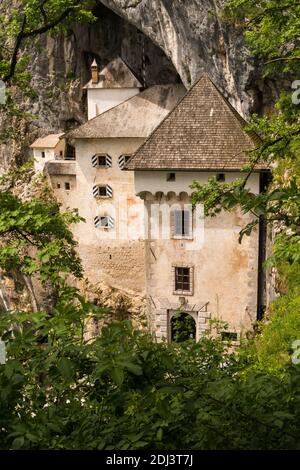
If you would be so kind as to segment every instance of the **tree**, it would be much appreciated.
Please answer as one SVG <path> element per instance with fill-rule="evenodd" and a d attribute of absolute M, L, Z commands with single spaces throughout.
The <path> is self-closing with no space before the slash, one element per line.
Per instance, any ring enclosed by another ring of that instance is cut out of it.
<path fill-rule="evenodd" d="M 35 92 L 31 85 L 31 76 L 28 70 L 32 51 L 34 47 L 38 48 L 38 42 L 43 34 L 59 35 L 65 33 L 74 21 L 91 21 L 95 19 L 92 13 L 93 0 L 20 0 L 17 5 L 7 0 L 3 0 L 0 7 L 0 81 L 5 84 L 5 101 L 0 103 L 0 112 L 5 119 L 0 119 L 1 129 L 0 139 L 6 143 L 11 140 L 18 143 L 19 137 L 19 127 L 31 121 L 31 115 L 24 111 L 23 103 L 28 97 L 32 98 Z"/>
<path fill-rule="evenodd" d="M 22 0 L 17 7 L 12 7 L 10 2 L 6 1 L 2 2 L 2 11 L 0 29 L 0 41 L 2 45 L 0 56 L 0 79 L 9 84 L 12 83 L 23 84 L 27 74 L 24 75 L 24 70 L 28 62 L 28 58 L 22 60 L 22 54 L 27 44 L 39 38 L 42 34 L 47 33 L 56 34 L 65 31 L 72 22 L 77 21 L 92 21 L 94 18 L 90 10 L 93 3 L 89 0 Z"/>

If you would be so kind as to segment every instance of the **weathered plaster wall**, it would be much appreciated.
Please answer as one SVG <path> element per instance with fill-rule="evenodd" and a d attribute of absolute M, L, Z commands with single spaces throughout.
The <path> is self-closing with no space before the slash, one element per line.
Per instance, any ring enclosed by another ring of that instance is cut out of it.
<path fill-rule="evenodd" d="M 170 192 L 174 192 L 177 194 L 181 192 L 186 192 L 190 195 L 192 192 L 191 185 L 193 181 L 197 181 L 203 184 L 207 182 L 209 177 L 215 176 L 218 173 L 225 173 L 221 171 L 212 172 L 194 171 L 178 171 L 170 169 L 170 171 L 135 171 L 135 189 L 137 194 L 146 191 L 154 193 L 161 191 L 165 193 Z M 242 174 L 238 172 L 227 172 L 225 174 L 226 182 L 232 182 L 241 177 Z M 256 174 L 250 178 L 250 186 L 253 191 L 258 192 L 259 190 L 259 180 Z M 171 172 L 175 173 L 175 181 L 167 181 L 167 175 Z"/>
<path fill-rule="evenodd" d="M 67 175 L 62 176 L 56 175 L 50 177 L 56 196 L 63 204 L 64 208 L 68 207 L 78 209 L 79 215 L 85 219 L 85 223 L 80 223 L 73 228 L 73 232 L 79 244 L 78 249 L 87 278 L 93 283 L 102 282 L 129 292 L 143 293 L 145 288 L 145 265 L 144 244 L 138 229 L 140 219 L 139 215 L 144 208 L 142 200 L 135 196 L 133 172 L 125 172 L 120 169 L 118 159 L 120 155 L 133 153 L 144 139 L 77 139 L 76 144 L 76 191 L 72 186 L 70 191 L 64 191 L 63 182 L 71 180 Z M 93 168 L 91 158 L 97 153 L 109 154 L 112 158 L 112 168 Z M 94 227 L 94 218 L 99 215 L 111 215 L 115 221 L 115 230 L 109 229 L 102 229 Z M 92 191 L 95 184 L 109 184 L 113 190 L 113 198 L 94 198 Z M 61 182 L 61 189 L 56 189 L 57 182 Z"/>
<path fill-rule="evenodd" d="M 63 158 L 63 154 L 62 156 L 60 156 L 60 152 L 64 152 L 65 148 L 65 144 L 64 140 L 61 140 L 57 145 L 55 148 L 45 148 L 33 149 L 34 166 L 35 172 L 42 171 L 46 163 L 46 162 L 51 161 L 55 159 Z M 44 152 L 45 156 L 43 159 L 42 155 L 42 152 Z"/>
<path fill-rule="evenodd" d="M 239 212 L 229 213 L 223 212 L 216 217 L 205 217 L 203 223 L 204 233 L 203 244 L 192 249 L 194 240 L 181 240 L 169 239 L 153 238 L 153 218 L 148 220 L 149 238 L 146 244 L 146 258 L 147 292 L 154 330 L 158 338 L 168 336 L 169 322 L 169 311 L 176 310 L 180 307 L 179 297 L 185 297 L 187 304 L 182 310 L 198 314 L 198 335 L 207 328 L 209 318 L 220 319 L 229 323 L 231 331 L 241 332 L 247 330 L 256 319 L 257 311 L 258 242 L 258 231 L 254 231 L 251 237 L 244 237 L 242 244 L 238 244 L 239 232 L 252 218 L 247 215 L 243 215 Z M 194 268 L 194 287 L 192 295 L 174 294 L 174 264 Z M 156 188 L 145 196 L 145 204 L 150 215 L 153 204 L 168 205 L 173 208 L 175 204 L 181 204 L 185 201 L 171 193 L 167 196 L 155 197 Z M 253 191 L 257 192 L 259 184 L 259 175 L 252 175 L 249 186 Z M 196 226 L 196 212 L 193 216 L 193 225 Z M 207 181 L 208 174 L 202 175 Z M 208 308 L 202 308 L 206 303 Z M 195 175 L 191 175 L 191 182 Z"/>
<path fill-rule="evenodd" d="M 88 118 L 89 120 L 93 118 L 97 115 L 102 113 L 108 110 L 129 99 L 139 93 L 139 88 L 131 88 L 109 89 L 99 89 L 87 89 L 88 109 Z"/>

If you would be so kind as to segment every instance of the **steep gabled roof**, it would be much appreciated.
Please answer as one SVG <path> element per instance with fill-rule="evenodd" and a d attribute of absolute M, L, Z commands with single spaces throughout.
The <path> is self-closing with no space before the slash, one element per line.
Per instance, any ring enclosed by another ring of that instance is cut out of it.
<path fill-rule="evenodd" d="M 61 133 L 57 134 L 52 134 L 36 139 L 30 146 L 30 148 L 55 148 L 59 142 L 60 138 L 63 134 L 64 133 Z"/>
<path fill-rule="evenodd" d="M 119 57 L 109 62 L 107 66 L 102 69 L 99 74 L 99 82 L 95 84 L 91 80 L 83 87 L 88 89 L 93 88 L 142 88 L 141 84 L 128 67 L 122 59 Z M 95 61 L 95 65 L 97 65 Z"/>
<path fill-rule="evenodd" d="M 216 169 L 238 170 L 248 162 L 246 151 L 257 147 L 260 142 L 259 137 L 255 134 L 249 134 L 244 129 L 246 122 L 223 96 L 207 75 L 203 75 L 187 93 L 179 103 L 159 125 L 128 162 L 125 169 L 132 170 L 167 169 L 197 170 Z"/>
<path fill-rule="evenodd" d="M 155 128 L 175 106 L 185 93 L 185 88 L 181 85 L 156 85 L 135 96 L 88 121 L 76 129 L 69 132 L 66 137 L 70 139 L 103 138 L 135 138 L 147 138 Z"/>

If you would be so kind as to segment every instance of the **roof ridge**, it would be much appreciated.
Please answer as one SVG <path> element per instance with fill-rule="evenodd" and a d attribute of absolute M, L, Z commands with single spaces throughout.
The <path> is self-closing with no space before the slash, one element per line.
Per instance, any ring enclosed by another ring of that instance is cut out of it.
<path fill-rule="evenodd" d="M 164 118 L 134 154 L 125 166 L 125 170 L 139 169 L 186 168 L 197 168 L 222 167 L 227 165 L 231 168 L 239 168 L 246 163 L 245 156 L 247 152 L 261 141 L 258 135 L 244 130 L 248 123 L 239 113 L 214 83 L 207 73 L 203 73 L 195 82 L 173 109 Z M 213 113 L 209 113 L 215 108 L 217 112 L 213 119 Z M 235 152 L 240 145 L 240 152 Z"/>
<path fill-rule="evenodd" d="M 167 119 L 178 107 L 183 100 L 184 100 L 188 93 L 192 91 L 192 90 L 196 85 L 203 78 L 205 74 L 204 74 L 197 80 L 196 80 L 194 84 L 186 92 L 183 96 L 174 107 L 162 120 L 154 129 L 150 134 L 145 141 L 137 150 L 132 156 L 126 164 L 125 164 L 123 169 L 126 170 L 127 165 L 132 161 L 137 153 L 138 152 L 143 148 L 150 139 L 155 132 Z"/>

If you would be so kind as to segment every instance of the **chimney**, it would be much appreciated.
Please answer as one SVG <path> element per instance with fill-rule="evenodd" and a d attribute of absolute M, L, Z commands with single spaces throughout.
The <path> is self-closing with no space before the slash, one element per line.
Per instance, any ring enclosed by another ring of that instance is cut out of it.
<path fill-rule="evenodd" d="M 99 80 L 99 75 L 98 66 L 96 61 L 95 58 L 91 66 L 92 84 L 98 84 Z"/>

